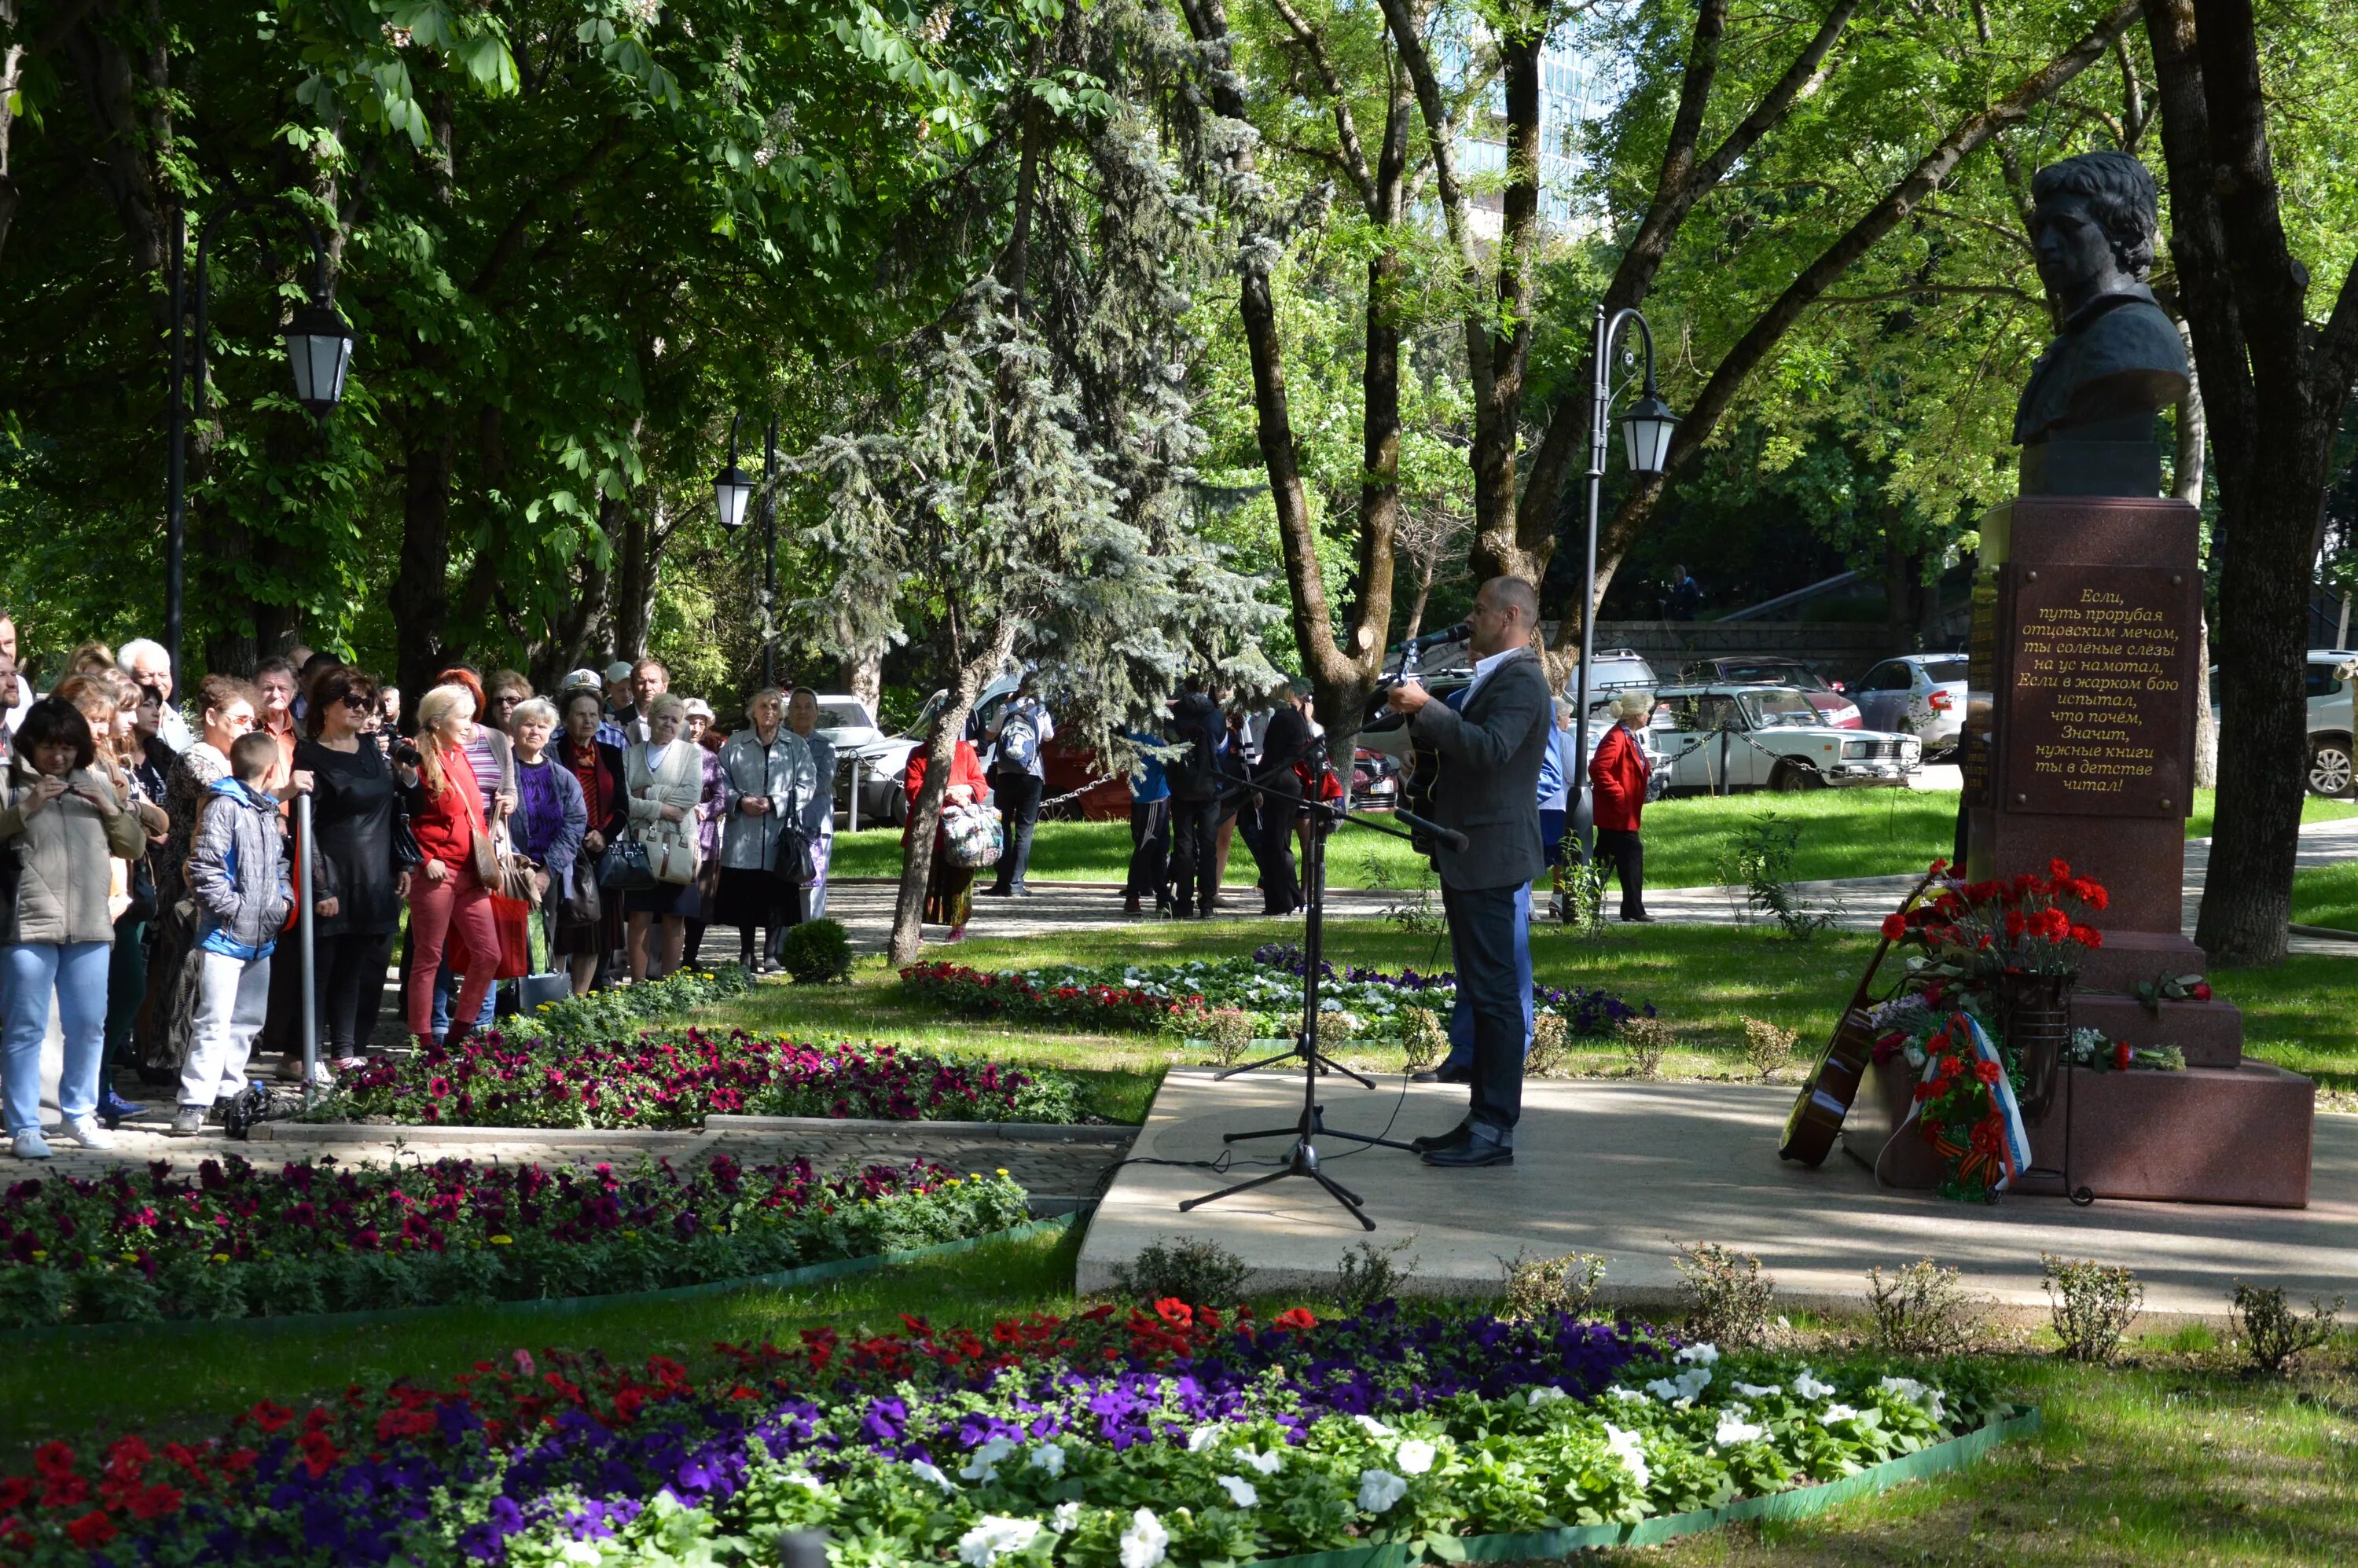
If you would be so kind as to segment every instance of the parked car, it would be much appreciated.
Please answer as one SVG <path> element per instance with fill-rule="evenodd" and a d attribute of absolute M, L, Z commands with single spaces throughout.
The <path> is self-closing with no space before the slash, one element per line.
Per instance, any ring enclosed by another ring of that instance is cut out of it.
<path fill-rule="evenodd" d="M 1828 725 L 1847 729 L 1864 729 L 1866 722 L 1861 711 L 1839 683 L 1830 681 L 1812 666 L 1801 661 L 1776 656 L 1728 656 L 1691 662 L 1683 668 L 1682 679 L 1692 685 L 1726 684 L 1787 687 L 1801 692 Z"/>
<path fill-rule="evenodd" d="M 1967 706 L 1968 659 L 1961 653 L 1911 654 L 1886 660 L 1872 667 L 1853 691 L 1865 727 L 1888 732 L 1913 732 L 1922 741 L 1927 758 L 1944 756 L 1955 749 Z"/>
<path fill-rule="evenodd" d="M 2348 650 L 2310 650 L 2305 674 L 2309 754 L 2306 779 L 2309 792 L 2322 795 L 2345 796 L 2353 793 L 2353 664 L 2358 664 L 2358 654 Z"/>
<path fill-rule="evenodd" d="M 817 730 L 835 747 L 838 772 L 834 785 L 838 810 L 851 810 L 854 777 L 858 779 L 857 821 L 899 826 L 907 814 L 903 781 L 907 757 L 916 743 L 912 735 L 886 735 L 862 700 L 849 695 L 820 695 Z"/>
<path fill-rule="evenodd" d="M 1410 752 L 1404 719 L 1385 707 L 1381 692 L 1370 700 L 1369 717 L 1360 731 L 1361 754 L 1379 753 L 1401 770 L 1403 793 L 1406 786 L 1405 764 Z M 1601 695 L 1592 688 L 1587 748 L 1590 758 L 1615 722 L 1606 704 L 1626 689 L 1651 690 L 1651 680 L 1639 684 L 1633 680 L 1629 686 L 1617 687 Z M 1668 774 L 1650 729 L 1641 728 L 1635 733 L 1653 769 L 1649 798 L 1660 798 L 1667 786 Z M 1470 672 L 1461 670 L 1434 675 L 1426 685 L 1434 697 L 1444 700 L 1471 682 Z M 1560 695 L 1568 707 L 1575 698 L 1574 691 L 1569 687 Z M 1641 659 L 1636 659 L 1638 667 L 1651 673 Z M 1601 676 L 1606 656 L 1600 655 Z"/>
<path fill-rule="evenodd" d="M 1351 804 L 1355 810 L 1391 810 L 1400 805 L 1403 784 L 1403 772 L 1400 762 L 1387 753 L 1364 746 L 1355 748 Z"/>
<path fill-rule="evenodd" d="M 1652 726 L 1656 750 L 1663 757 L 1671 794 L 1724 793 L 1758 789 L 1797 791 L 1821 787 L 1902 786 L 1921 765 L 1922 743 L 1914 736 L 1830 725 L 1801 688 L 1727 683 L 1667 688 L 1659 693 Z"/>

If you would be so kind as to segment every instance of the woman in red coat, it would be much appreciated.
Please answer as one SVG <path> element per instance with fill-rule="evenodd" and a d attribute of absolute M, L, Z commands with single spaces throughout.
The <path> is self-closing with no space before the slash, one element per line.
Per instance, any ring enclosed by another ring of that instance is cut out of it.
<path fill-rule="evenodd" d="M 1602 739 L 1590 761 L 1588 772 L 1593 789 L 1593 820 L 1598 858 L 1615 866 L 1622 897 L 1620 918 L 1627 922 L 1650 922 L 1655 918 L 1644 912 L 1642 892 L 1643 856 L 1639 829 L 1650 774 L 1650 762 L 1633 732 L 1641 722 L 1650 722 L 1654 702 L 1650 694 L 1629 693 L 1617 698 L 1610 708 L 1617 721 Z"/>
<path fill-rule="evenodd" d="M 925 922 L 949 925 L 948 941 L 963 940 L 971 908 L 976 868 L 953 864 L 949 856 L 946 833 L 937 827 L 922 917 Z M 975 748 L 962 738 L 955 743 L 952 768 L 942 808 L 986 802 L 990 793 Z M 915 804 L 924 786 L 929 762 L 925 747 L 910 753 L 906 765 L 905 786 L 911 809 L 903 832 L 904 853 L 915 819 Z"/>

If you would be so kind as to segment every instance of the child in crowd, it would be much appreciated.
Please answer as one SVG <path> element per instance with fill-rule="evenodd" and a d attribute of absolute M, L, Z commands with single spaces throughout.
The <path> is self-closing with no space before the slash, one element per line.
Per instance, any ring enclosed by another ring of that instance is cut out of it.
<path fill-rule="evenodd" d="M 278 801 L 264 787 L 280 761 L 280 747 L 273 736 L 258 730 L 239 737 L 230 750 L 232 776 L 214 782 L 206 796 L 187 868 L 188 889 L 201 908 L 195 957 L 202 964 L 193 1041 L 182 1072 L 172 1137 L 198 1136 L 217 1099 L 243 1092 L 251 1047 L 266 1017 L 271 956 L 292 907 L 289 872 L 277 827 Z"/>

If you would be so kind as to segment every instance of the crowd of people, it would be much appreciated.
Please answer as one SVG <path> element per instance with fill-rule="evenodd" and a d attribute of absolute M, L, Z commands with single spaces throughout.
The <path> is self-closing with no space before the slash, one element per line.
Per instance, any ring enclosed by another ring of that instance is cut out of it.
<path fill-rule="evenodd" d="M 264 659 L 249 675 L 207 674 L 180 711 L 169 655 L 153 641 L 78 646 L 46 695 L 17 671 L 16 626 L 0 616 L 0 753 L 7 785 L 0 813 L 0 1052 L 7 1138 L 17 1158 L 48 1158 L 43 1049 L 53 1010 L 63 1046 L 53 1101 L 64 1141 L 106 1149 L 114 1125 L 146 1109 L 121 1092 L 128 1076 L 175 1092 L 171 1133 L 194 1137 L 247 1087 L 256 1054 L 279 1055 L 278 1077 L 302 1076 L 302 971 L 288 939 L 303 870 L 308 872 L 319 1080 L 364 1063 L 398 940 L 405 1031 L 416 1044 L 448 1043 L 492 1022 L 496 979 L 527 972 L 574 993 L 660 978 L 698 960 L 708 924 L 736 926 L 741 964 L 774 971 L 785 929 L 824 914 L 836 762 L 810 689 L 756 691 L 732 733 L 706 701 L 671 692 L 667 669 L 653 658 L 571 672 L 546 697 L 522 673 L 452 664 L 405 716 L 402 692 L 321 652 Z"/>

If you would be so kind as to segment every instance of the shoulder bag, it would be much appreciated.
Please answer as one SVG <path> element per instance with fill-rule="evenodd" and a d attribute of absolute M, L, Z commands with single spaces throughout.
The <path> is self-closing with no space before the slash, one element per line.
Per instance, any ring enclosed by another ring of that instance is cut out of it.
<path fill-rule="evenodd" d="M 600 860 L 597 881 L 600 887 L 611 892 L 625 892 L 646 890 L 656 885 L 657 880 L 647 844 L 633 832 L 625 832 L 607 847 Z"/>
<path fill-rule="evenodd" d="M 941 826 L 952 864 L 975 869 L 995 865 L 1001 856 L 1003 831 L 998 808 L 984 804 L 944 810 Z"/>

